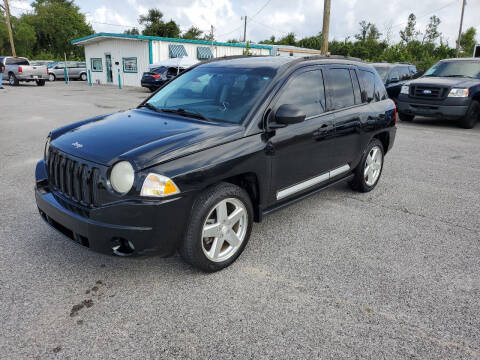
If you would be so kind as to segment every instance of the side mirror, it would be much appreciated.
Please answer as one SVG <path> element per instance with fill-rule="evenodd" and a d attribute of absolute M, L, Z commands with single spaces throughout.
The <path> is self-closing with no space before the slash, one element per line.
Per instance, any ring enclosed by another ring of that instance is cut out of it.
<path fill-rule="evenodd" d="M 397 83 L 401 80 L 398 79 L 400 78 L 394 77 L 390 79 L 389 82 L 390 83 Z"/>
<path fill-rule="evenodd" d="M 280 124 L 287 125 L 299 123 L 305 121 L 306 115 L 298 106 L 291 104 L 284 104 L 279 107 L 275 113 L 275 121 Z"/>

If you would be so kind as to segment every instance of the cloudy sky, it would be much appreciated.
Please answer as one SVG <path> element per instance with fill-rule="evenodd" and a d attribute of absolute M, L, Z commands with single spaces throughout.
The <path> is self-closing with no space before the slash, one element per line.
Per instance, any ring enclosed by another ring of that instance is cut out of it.
<path fill-rule="evenodd" d="M 122 32 L 129 27 L 138 26 L 138 16 L 144 14 L 151 8 L 156 7 L 162 11 L 166 20 L 173 19 L 178 23 L 183 31 L 194 25 L 205 31 L 209 31 L 211 24 L 215 29 L 216 40 L 239 39 L 243 36 L 243 25 L 241 17 L 247 15 L 249 21 L 247 27 L 247 40 L 258 41 L 274 35 L 279 38 L 290 32 L 294 32 L 298 38 L 318 33 L 322 27 L 323 0 L 311 1 L 301 0 L 138 0 L 75 0 L 86 15 L 96 32 Z M 441 20 L 440 29 L 444 37 L 453 47 L 458 31 L 462 0 L 332 0 L 330 38 L 341 40 L 358 32 L 358 23 L 362 20 L 375 23 L 382 33 L 395 42 L 399 39 L 398 32 L 404 27 L 410 12 L 416 13 L 418 29 L 423 30 L 428 22 L 430 16 L 436 14 Z M 477 30 L 477 40 L 480 40 L 480 0 L 467 0 L 464 23 L 464 29 L 473 25 Z M 28 11 L 30 0 L 10 0 L 13 14 L 17 15 L 23 11 Z"/>

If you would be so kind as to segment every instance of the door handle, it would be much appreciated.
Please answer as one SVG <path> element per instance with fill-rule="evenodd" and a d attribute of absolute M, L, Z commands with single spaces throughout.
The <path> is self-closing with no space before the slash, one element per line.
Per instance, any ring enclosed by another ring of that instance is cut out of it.
<path fill-rule="evenodd" d="M 317 129 L 313 132 L 313 136 L 316 137 L 318 137 L 323 135 L 327 132 L 328 132 L 334 128 L 333 124 L 326 124 L 326 123 L 319 126 L 321 127 Z"/>

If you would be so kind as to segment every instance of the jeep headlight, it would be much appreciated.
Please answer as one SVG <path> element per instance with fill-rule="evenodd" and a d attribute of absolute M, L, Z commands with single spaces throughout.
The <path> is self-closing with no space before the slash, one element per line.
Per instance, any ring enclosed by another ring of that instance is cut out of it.
<path fill-rule="evenodd" d="M 463 88 L 452 88 L 448 96 L 449 97 L 468 97 L 469 93 L 469 89 Z"/>
<path fill-rule="evenodd" d="M 401 89 L 400 93 L 403 94 L 404 94 L 408 95 L 409 93 L 409 85 L 403 85 L 401 88 Z"/>
<path fill-rule="evenodd" d="M 153 173 L 149 173 L 145 179 L 142 187 L 140 195 L 143 196 L 160 197 L 164 197 L 180 193 L 180 191 L 176 184 L 170 179 L 165 176 Z"/>
<path fill-rule="evenodd" d="M 110 176 L 110 183 L 113 189 L 117 192 L 121 194 L 125 194 L 130 190 L 133 185 L 134 181 L 134 170 L 131 164 L 127 161 L 120 161 L 113 166 Z"/>

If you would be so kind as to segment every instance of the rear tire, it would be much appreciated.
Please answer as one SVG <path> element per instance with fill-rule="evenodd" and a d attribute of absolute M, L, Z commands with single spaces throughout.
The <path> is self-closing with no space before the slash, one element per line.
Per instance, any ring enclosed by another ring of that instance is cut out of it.
<path fill-rule="evenodd" d="M 403 113 L 399 113 L 399 117 L 401 121 L 406 122 L 412 122 L 415 116 L 413 115 L 411 115 Z"/>
<path fill-rule="evenodd" d="M 44 86 L 45 84 L 45 80 L 41 79 L 43 80 L 36 80 L 37 87 L 38 86 Z"/>
<path fill-rule="evenodd" d="M 56 76 L 52 73 L 50 73 L 49 76 L 49 81 L 54 82 L 56 80 Z"/>
<path fill-rule="evenodd" d="M 369 144 L 359 164 L 354 172 L 355 176 L 353 180 L 350 183 L 351 188 L 360 192 L 368 192 L 374 189 L 377 185 L 383 171 L 384 155 L 384 148 L 382 142 L 374 137 Z"/>
<path fill-rule="evenodd" d="M 9 76 L 9 84 L 12 86 L 17 86 L 19 85 L 19 81 L 13 73 L 10 73 Z"/>
<path fill-rule="evenodd" d="M 222 183 L 209 188 L 199 195 L 192 208 L 184 239 L 179 249 L 180 254 L 186 262 L 203 271 L 208 272 L 218 271 L 232 264 L 243 251 L 249 239 L 253 222 L 253 207 L 249 196 L 245 190 L 235 185 L 228 183 Z"/>
<path fill-rule="evenodd" d="M 459 121 L 460 128 L 461 127 L 466 129 L 470 129 L 474 127 L 476 123 L 480 118 L 480 105 L 479 101 L 473 100 L 472 101 L 468 109 L 466 116 Z"/>
<path fill-rule="evenodd" d="M 86 81 L 87 79 L 87 74 L 83 73 L 80 75 L 80 80 L 82 81 Z"/>

